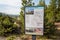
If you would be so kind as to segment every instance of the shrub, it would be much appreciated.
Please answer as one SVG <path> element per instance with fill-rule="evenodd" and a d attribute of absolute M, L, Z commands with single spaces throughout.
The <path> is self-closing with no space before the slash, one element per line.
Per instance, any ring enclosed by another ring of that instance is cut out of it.
<path fill-rule="evenodd" d="M 11 36 L 7 37 L 7 39 L 5 40 L 15 40 L 16 36 Z"/>

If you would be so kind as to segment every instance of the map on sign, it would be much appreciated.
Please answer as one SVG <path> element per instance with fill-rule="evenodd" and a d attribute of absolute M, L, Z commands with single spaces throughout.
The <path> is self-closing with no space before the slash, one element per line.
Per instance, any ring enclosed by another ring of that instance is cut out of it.
<path fill-rule="evenodd" d="M 33 6 L 31 7 L 25 7 L 25 34 L 29 34 L 36 35 L 43 35 L 43 31 L 44 21 L 44 7 L 39 7 L 35 6 L 37 7 Z"/>

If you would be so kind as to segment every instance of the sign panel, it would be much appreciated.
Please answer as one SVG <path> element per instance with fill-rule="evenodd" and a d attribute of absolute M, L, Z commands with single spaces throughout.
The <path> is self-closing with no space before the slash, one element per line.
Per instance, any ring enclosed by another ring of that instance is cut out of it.
<path fill-rule="evenodd" d="M 43 35 L 43 31 L 44 21 L 44 7 L 33 6 L 27 7 L 29 6 L 25 7 L 25 34 L 38 35 Z"/>

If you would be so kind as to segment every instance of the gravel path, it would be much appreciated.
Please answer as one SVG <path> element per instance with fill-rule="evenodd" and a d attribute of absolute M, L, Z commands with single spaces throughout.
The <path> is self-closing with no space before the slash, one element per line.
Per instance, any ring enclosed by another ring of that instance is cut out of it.
<path fill-rule="evenodd" d="M 6 37 L 1 37 L 0 35 L 0 40 L 6 40 Z"/>

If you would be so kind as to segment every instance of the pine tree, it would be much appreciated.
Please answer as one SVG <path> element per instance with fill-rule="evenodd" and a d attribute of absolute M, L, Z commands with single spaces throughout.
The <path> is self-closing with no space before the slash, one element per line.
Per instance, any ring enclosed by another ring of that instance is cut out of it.
<path fill-rule="evenodd" d="M 55 30 L 56 30 L 54 24 L 56 20 L 56 15 L 55 17 L 56 13 L 56 7 L 57 9 L 56 1 L 58 0 L 51 0 L 50 3 L 51 4 L 47 7 L 46 14 L 47 12 L 46 16 L 47 22 L 46 20 L 46 25 L 45 26 L 47 30 L 45 31 L 47 31 L 46 34 L 48 37 L 49 37 L 54 34 Z"/>

